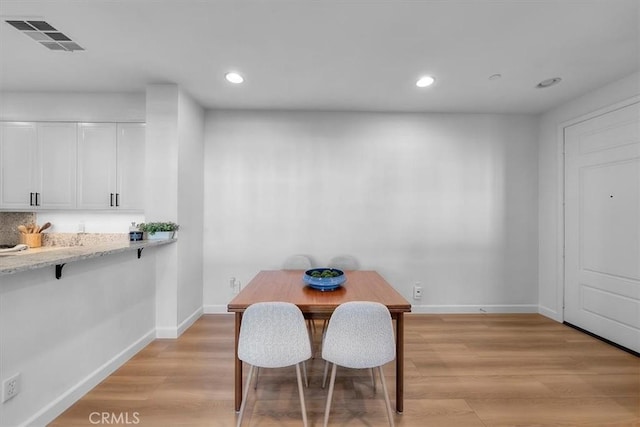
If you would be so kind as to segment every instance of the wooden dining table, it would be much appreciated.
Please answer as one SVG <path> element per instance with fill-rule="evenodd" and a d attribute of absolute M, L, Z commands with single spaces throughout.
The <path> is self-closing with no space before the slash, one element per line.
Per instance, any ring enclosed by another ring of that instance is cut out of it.
<path fill-rule="evenodd" d="M 248 306 L 257 302 L 280 301 L 289 302 L 298 306 L 307 319 L 328 319 L 338 305 L 351 301 L 369 301 L 378 302 L 386 306 L 395 322 L 396 331 L 396 412 L 403 413 L 404 357 L 404 313 L 411 311 L 411 304 L 400 294 L 376 271 L 345 271 L 347 279 L 342 286 L 332 291 L 322 291 L 309 287 L 303 280 L 304 270 L 274 270 L 272 271 L 260 271 L 233 299 L 228 305 L 227 311 L 235 313 L 235 410 L 239 412 L 242 401 L 242 362 L 238 358 L 238 343 L 243 313 Z"/>

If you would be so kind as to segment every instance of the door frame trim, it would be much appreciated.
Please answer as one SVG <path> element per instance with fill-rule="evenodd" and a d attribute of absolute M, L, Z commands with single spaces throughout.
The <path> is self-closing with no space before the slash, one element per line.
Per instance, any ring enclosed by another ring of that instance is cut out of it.
<path fill-rule="evenodd" d="M 559 123 L 556 130 L 557 146 L 557 164 L 558 168 L 557 199 L 557 220 L 558 228 L 556 246 L 557 261 L 556 282 L 558 285 L 556 289 L 556 307 L 558 307 L 555 319 L 560 322 L 564 322 L 565 269 L 565 182 L 566 178 L 565 161 L 565 128 L 629 106 L 640 102 L 640 94 L 632 97 L 563 122 Z"/>

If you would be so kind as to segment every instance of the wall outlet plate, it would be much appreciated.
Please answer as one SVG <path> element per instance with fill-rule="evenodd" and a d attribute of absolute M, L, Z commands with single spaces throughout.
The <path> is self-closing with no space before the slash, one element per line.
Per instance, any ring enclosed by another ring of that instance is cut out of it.
<path fill-rule="evenodd" d="M 422 286 L 419 285 L 421 284 L 416 284 L 413 288 L 413 298 L 417 300 L 422 298 Z"/>
<path fill-rule="evenodd" d="M 10 377 L 3 381 L 2 386 L 2 401 L 3 403 L 16 396 L 20 391 L 20 373 L 18 373 Z"/>

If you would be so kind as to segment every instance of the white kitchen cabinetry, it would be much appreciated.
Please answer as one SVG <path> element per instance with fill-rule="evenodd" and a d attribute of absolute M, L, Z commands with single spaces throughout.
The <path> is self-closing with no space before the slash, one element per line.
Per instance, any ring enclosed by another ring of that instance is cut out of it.
<path fill-rule="evenodd" d="M 76 123 L 38 123 L 38 138 L 39 168 L 38 185 L 39 193 L 37 206 L 41 208 L 54 209 L 71 209 L 76 207 L 76 173 L 77 151 L 77 136 Z"/>
<path fill-rule="evenodd" d="M 115 209 L 142 210 L 144 206 L 144 161 L 145 125 L 140 123 L 78 123 L 78 209 Z"/>
<path fill-rule="evenodd" d="M 117 126 L 117 186 L 119 197 L 118 205 L 120 209 L 140 210 L 144 210 L 145 190 L 145 124 L 141 123 L 119 123 Z"/>
<path fill-rule="evenodd" d="M 1 123 L 0 148 L 0 176 L 1 180 L 0 189 L 0 206 L 5 209 L 29 208 L 33 201 L 33 194 L 35 186 L 35 165 L 37 141 L 37 131 L 35 123 L 7 123 Z"/>
<path fill-rule="evenodd" d="M 117 127 L 116 123 L 78 123 L 78 209 L 102 209 L 115 207 L 116 144 Z"/>
<path fill-rule="evenodd" d="M 9 210 L 64 209 L 72 209 L 76 207 L 76 168 L 77 136 L 75 123 L 47 122 L 36 123 L 32 122 L 2 122 L 0 135 L 0 208 Z"/>

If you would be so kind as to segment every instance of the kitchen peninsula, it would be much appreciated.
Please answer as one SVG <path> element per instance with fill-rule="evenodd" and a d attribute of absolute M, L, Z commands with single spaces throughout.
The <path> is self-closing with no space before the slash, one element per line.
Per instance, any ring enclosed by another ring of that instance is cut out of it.
<path fill-rule="evenodd" d="M 33 248 L 0 257 L 0 333 L 3 376 L 20 375 L 21 387 L 19 395 L 4 404 L 1 425 L 45 425 L 157 337 L 177 336 L 180 331 L 163 327 L 158 318 L 168 306 L 177 304 L 164 285 L 168 267 L 176 258 L 176 253 L 181 242 L 177 239 L 132 241 L 120 239 L 116 240 L 66 246 L 58 245 Z M 22 401 L 29 402 L 30 410 L 22 412 L 6 410 Z M 186 329 L 189 322 L 179 326 Z"/>
<path fill-rule="evenodd" d="M 0 275 L 12 274 L 51 266 L 56 266 L 56 278 L 58 278 L 59 272 L 64 264 L 129 251 L 137 251 L 140 258 L 143 248 L 158 246 L 173 243 L 177 239 L 171 239 L 167 240 L 145 240 L 137 242 L 123 243 L 118 242 L 87 246 L 59 247 L 51 247 L 31 248 L 25 251 L 0 254 Z"/>

